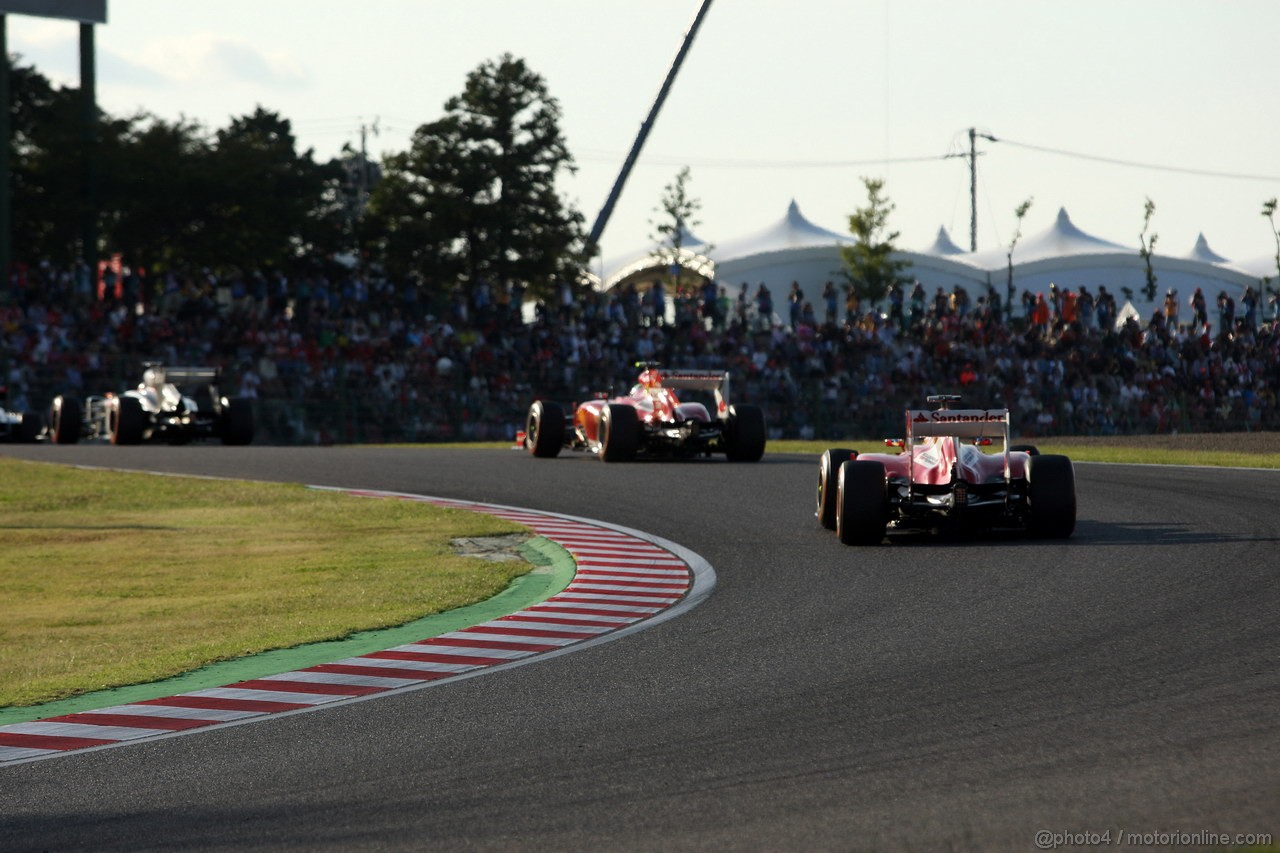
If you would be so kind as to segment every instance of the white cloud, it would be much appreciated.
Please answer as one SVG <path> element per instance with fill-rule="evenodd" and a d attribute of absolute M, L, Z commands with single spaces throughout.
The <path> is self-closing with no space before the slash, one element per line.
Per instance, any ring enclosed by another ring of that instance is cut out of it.
<path fill-rule="evenodd" d="M 174 85 L 200 84 L 205 86 L 222 82 L 273 88 L 302 88 L 308 83 L 308 76 L 302 66 L 287 52 L 262 50 L 246 42 L 217 35 L 198 34 L 176 38 L 151 41 L 130 52 L 130 59 L 134 65 L 147 69 Z"/>

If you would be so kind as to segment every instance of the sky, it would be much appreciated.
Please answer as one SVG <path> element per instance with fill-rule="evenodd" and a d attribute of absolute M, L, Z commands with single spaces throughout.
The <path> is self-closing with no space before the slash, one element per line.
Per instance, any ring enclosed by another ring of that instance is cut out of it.
<path fill-rule="evenodd" d="M 1087 233 L 1137 250 L 1147 198 L 1156 205 L 1148 233 L 1157 235 L 1157 253 L 1182 257 L 1203 233 L 1214 252 L 1246 262 L 1276 254 L 1275 234 L 1261 213 L 1265 200 L 1280 196 L 1280 104 L 1275 39 L 1280 30 L 1280 4 L 1272 0 L 965 0 L 723 0 L 713 3 L 601 239 L 603 259 L 643 255 L 652 247 L 664 189 L 689 165 L 689 193 L 702 204 L 691 231 L 712 244 L 731 242 L 780 221 L 793 199 L 807 219 L 830 230 L 847 233 L 849 215 L 867 203 L 863 178 L 883 178 L 900 249 L 925 249 L 943 227 L 965 249 L 970 235 L 970 172 L 966 155 L 970 127 L 997 140 L 978 139 L 977 250 L 1007 248 L 1017 230 L 1016 207 L 1032 200 L 1020 230 L 1024 239 L 1052 226 L 1061 208 Z M 543 77 L 562 110 L 562 130 L 579 169 L 558 187 L 592 226 L 699 7 L 701 0 L 217 0 L 108 0 L 108 23 L 95 28 L 99 104 L 113 116 L 145 112 L 170 120 L 185 117 L 215 130 L 261 106 L 290 120 L 301 145 L 323 161 L 364 140 L 371 157 L 406 150 L 415 127 L 438 118 L 474 68 L 509 52 Z M 8 48 L 59 84 L 78 85 L 79 26 L 74 22 L 9 15 Z"/>

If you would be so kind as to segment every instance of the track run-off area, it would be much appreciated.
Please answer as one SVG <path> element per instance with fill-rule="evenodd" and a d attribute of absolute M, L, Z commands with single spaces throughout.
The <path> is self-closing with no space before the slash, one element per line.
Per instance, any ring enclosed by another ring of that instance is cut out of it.
<path fill-rule="evenodd" d="M 522 610 L 456 630 L 357 656 L 219 686 L 0 726 L 0 765 L 61 755 L 76 750 L 110 747 L 220 725 L 257 721 L 271 715 L 320 709 L 336 702 L 355 701 L 397 690 L 408 690 L 527 662 L 536 657 L 571 651 L 649 626 L 695 605 L 712 590 L 715 574 L 699 556 L 640 532 L 525 509 L 369 490 L 340 490 L 354 497 L 419 501 L 438 506 L 490 514 L 515 522 L 563 548 L 573 562 L 573 578 L 563 590 Z"/>
<path fill-rule="evenodd" d="M 621 532 L 709 565 L 715 584 L 695 607 L 644 614 L 650 625 L 611 642 L 565 637 L 575 654 L 544 641 L 525 666 L 469 646 L 455 653 L 502 660 L 480 676 L 392 686 L 367 697 L 341 696 L 315 712 L 271 714 L 251 725 L 233 723 L 0 766 L 0 849 L 558 849 L 1035 849 L 1038 839 L 1114 833 L 1276 834 L 1280 783 L 1280 734 L 1274 714 L 1280 691 L 1280 471 L 1078 464 L 1079 522 L 1073 539 L 899 537 L 875 548 L 846 548 L 812 519 L 816 457 L 768 453 L 759 465 L 710 461 L 608 465 L 580 455 L 542 461 L 509 451 L 360 448 L 10 446 L 5 455 L 60 463 L 307 483 L 473 503 L 592 524 L 606 540 Z M 522 644 L 486 630 L 461 630 L 473 641 Z M 362 662 L 340 662 L 362 671 L 321 673 L 371 679 Z"/>

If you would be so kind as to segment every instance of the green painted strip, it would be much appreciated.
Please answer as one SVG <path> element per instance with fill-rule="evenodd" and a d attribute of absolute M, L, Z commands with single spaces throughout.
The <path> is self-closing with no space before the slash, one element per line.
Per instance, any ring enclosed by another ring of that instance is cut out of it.
<path fill-rule="evenodd" d="M 176 695 L 300 669 L 375 652 L 468 627 L 523 610 L 560 592 L 571 582 L 577 566 L 572 556 L 560 545 L 544 537 L 534 537 L 521 546 L 522 555 L 537 568 L 513 581 L 504 591 L 487 600 L 423 618 L 392 628 L 356 633 L 347 638 L 261 653 L 250 657 L 216 663 L 165 680 L 98 691 L 40 705 L 0 708 L 0 726 Z"/>

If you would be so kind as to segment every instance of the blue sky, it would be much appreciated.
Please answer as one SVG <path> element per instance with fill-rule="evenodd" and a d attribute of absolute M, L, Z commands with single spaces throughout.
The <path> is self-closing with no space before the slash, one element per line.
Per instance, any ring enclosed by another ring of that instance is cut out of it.
<path fill-rule="evenodd" d="M 1022 234 L 1046 229 L 1063 207 L 1084 231 L 1136 249 L 1146 198 L 1154 200 L 1159 253 L 1186 255 L 1202 231 L 1217 253 L 1242 261 L 1275 254 L 1261 202 L 1280 195 L 1280 142 L 1275 37 L 1280 31 L 1280 4 L 1270 0 L 1079 0 L 1071 4 L 1033 0 L 917 0 L 909 4 L 880 0 L 719 0 L 711 9 L 602 240 L 605 258 L 648 248 L 663 188 L 686 163 L 692 170 L 691 193 L 703 203 L 696 235 L 723 244 L 776 222 L 793 198 L 809 220 L 844 232 L 849 214 L 866 201 L 861 176 L 881 177 L 896 208 L 890 221 L 903 248 L 924 248 L 944 226 L 962 247 L 969 239 L 969 178 L 966 160 L 940 158 L 966 149 L 969 126 L 1004 140 L 979 146 L 978 251 L 1008 245 L 1020 202 L 1034 198 Z M 109 0 L 108 24 L 97 28 L 99 100 L 113 114 L 147 111 L 172 120 L 182 115 L 216 128 L 260 105 L 291 119 L 302 144 L 326 159 L 370 127 L 370 153 L 404 149 L 415 126 L 436 118 L 476 65 L 510 51 L 542 75 L 563 109 L 563 129 L 580 170 L 560 188 L 592 223 L 698 7 L 698 0 L 383 0 L 360 4 L 335 0 Z M 70 22 L 9 16 L 9 48 L 58 82 L 77 84 L 78 27 Z"/>

